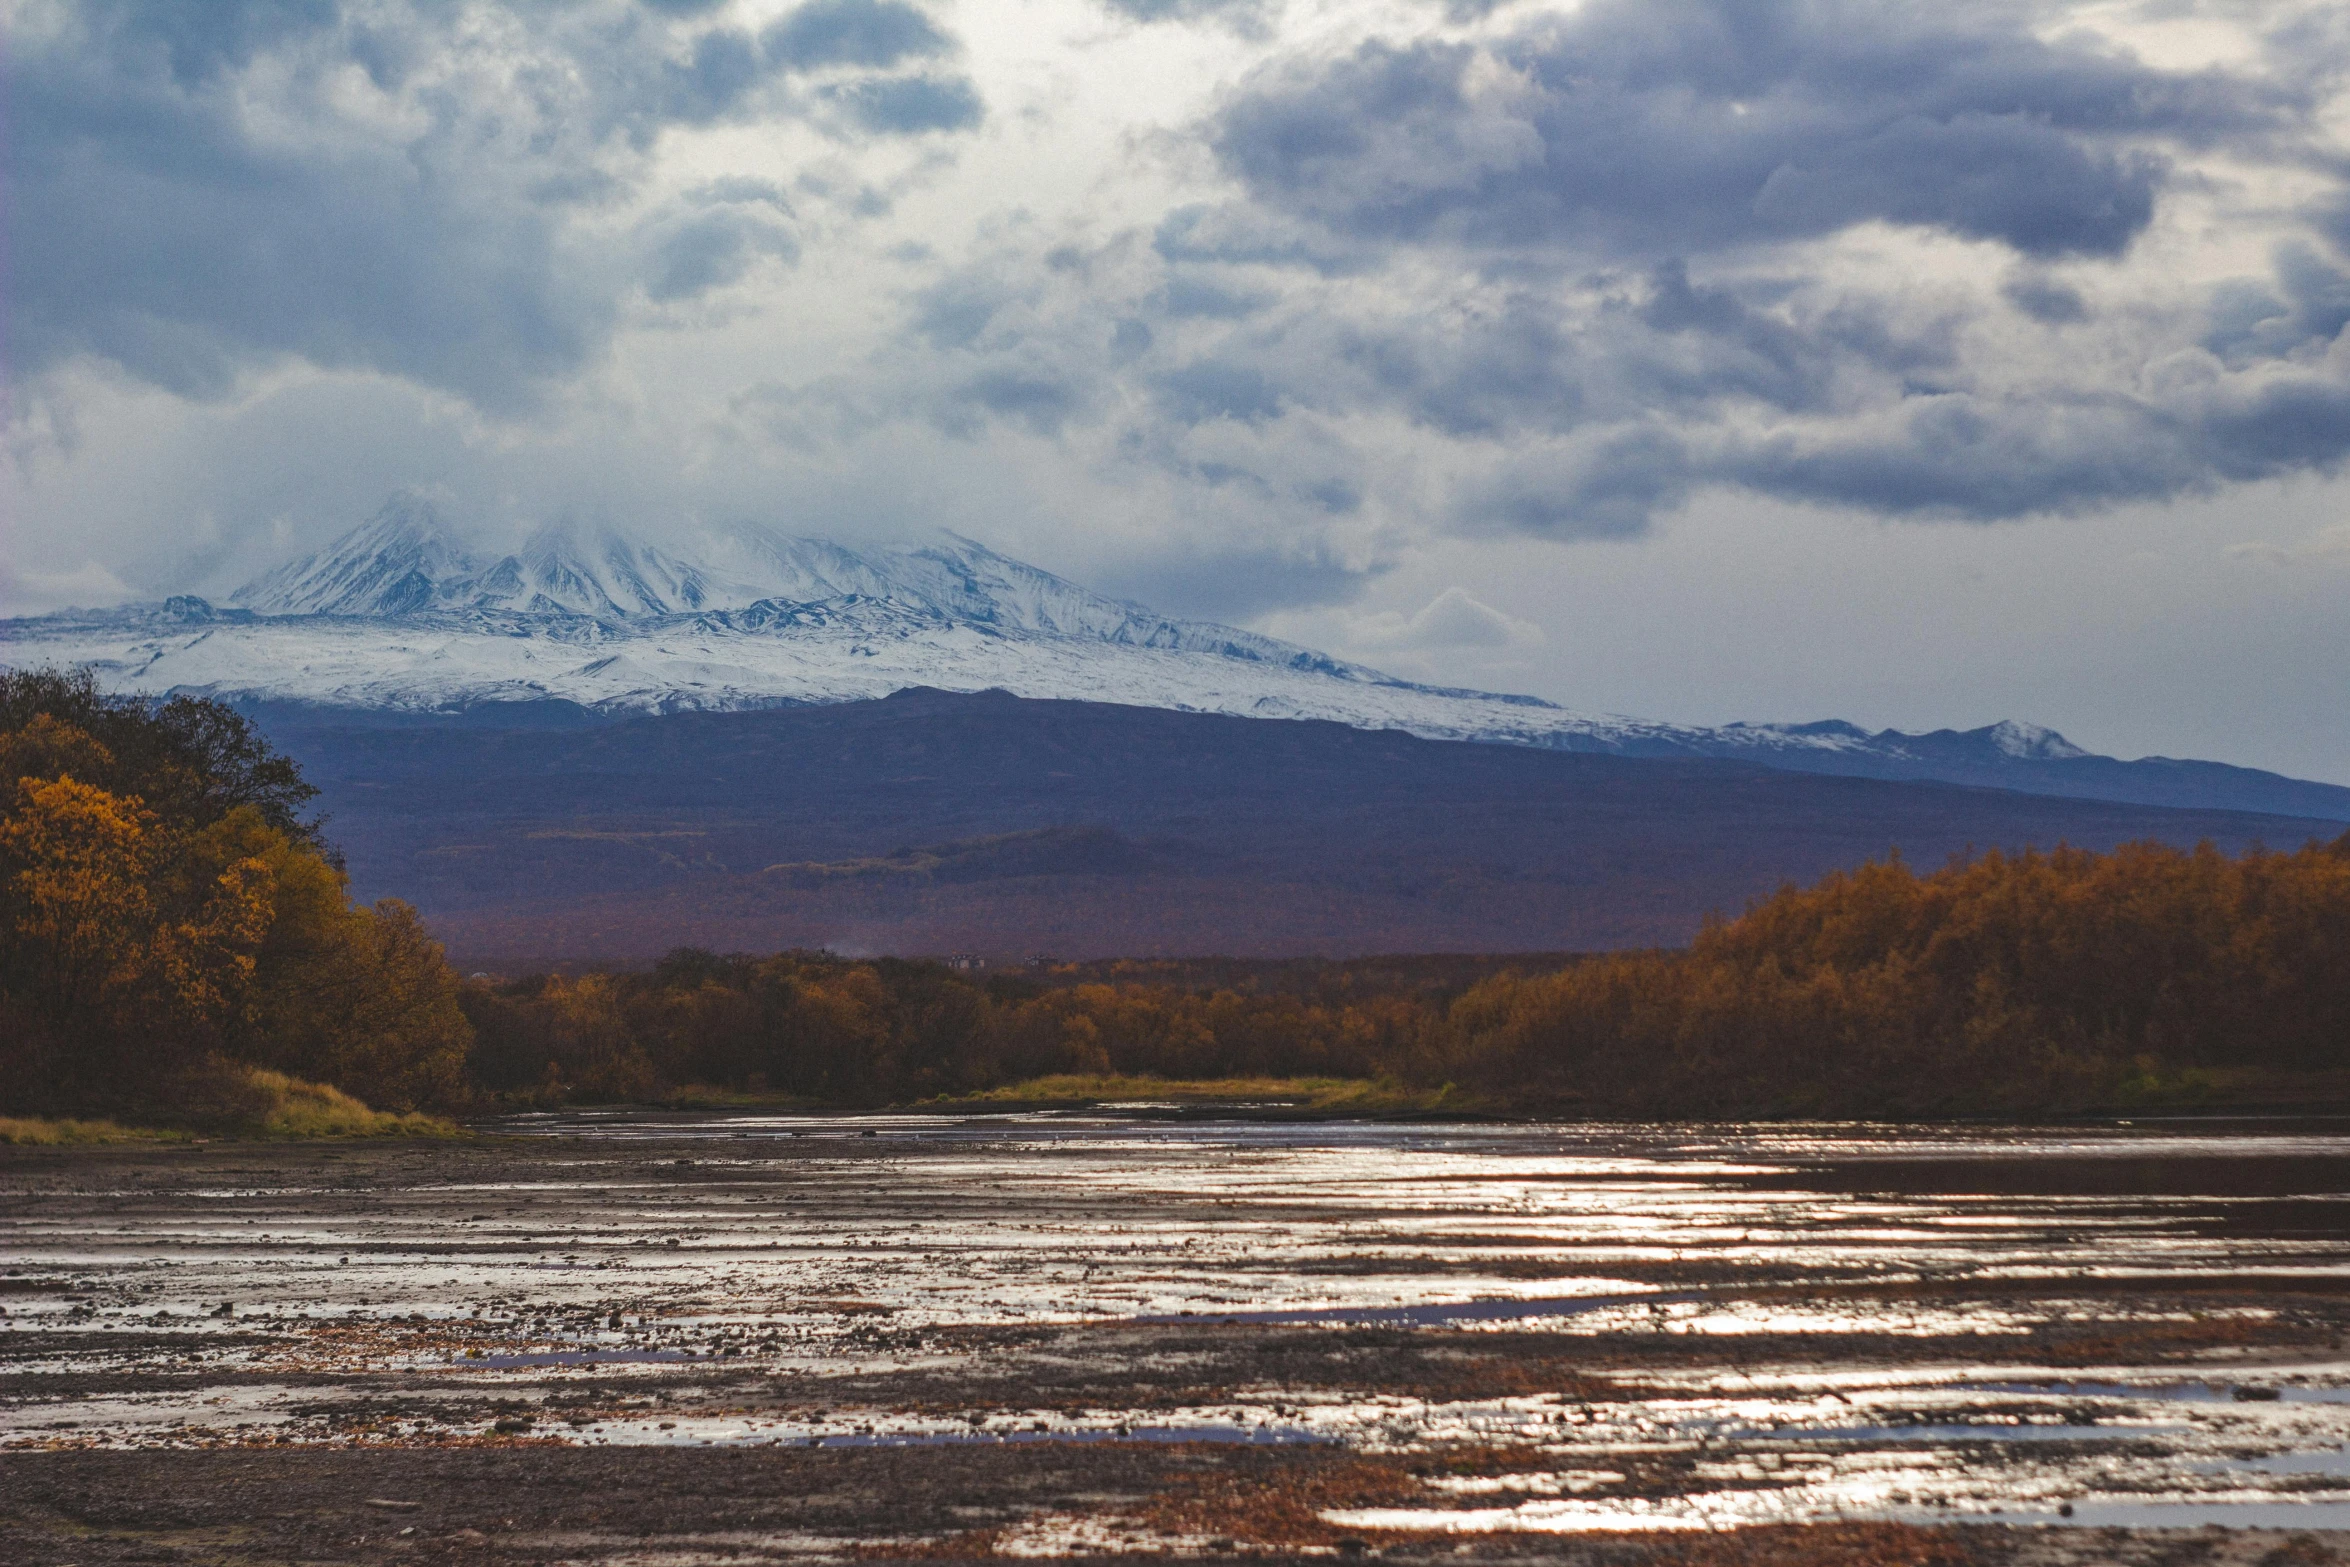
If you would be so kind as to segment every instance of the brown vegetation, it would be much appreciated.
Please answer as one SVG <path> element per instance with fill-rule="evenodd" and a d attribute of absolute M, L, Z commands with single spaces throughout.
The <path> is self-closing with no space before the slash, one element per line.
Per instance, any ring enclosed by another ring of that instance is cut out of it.
<path fill-rule="evenodd" d="M 156 706 L 102 696 L 87 677 L 41 672 L 0 673 L 0 1110 L 39 1115 L 98 1114 L 193 1124 L 269 1119 L 284 1091 L 268 1071 L 324 1082 L 398 1111 L 462 1103 L 470 1030 L 456 1004 L 456 981 L 406 904 L 350 905 L 343 871 L 299 810 L 313 794 L 291 762 L 269 750 L 235 711 L 215 702 L 181 698 Z"/>
<path fill-rule="evenodd" d="M 1687 953 L 1615 955 L 1535 979 L 1495 979 L 1466 994 L 1446 1019 L 1449 1064 L 1465 1078 L 1524 1096 L 1639 1112 L 1876 1114 L 2030 1110 L 2159 1093 L 2217 1067 L 2317 1073 L 2350 1065 L 2350 835 L 2329 846 L 2240 856 L 2131 844 L 2107 856 L 2079 851 L 1985 857 L 1921 877 L 1896 860 L 1782 892 L 1735 921 L 1710 923 Z"/>
<path fill-rule="evenodd" d="M 844 1104 L 875 1104 L 975 1092 L 1060 1072 L 1192 1079 L 1256 1074 L 1365 1078 L 1409 1057 L 1429 1022 L 1428 1009 L 1398 997 L 1336 1007 L 1294 997 L 1096 983 L 1052 990 L 1019 977 L 972 981 L 935 964 L 895 960 L 853 961 L 806 953 L 730 958 L 688 949 L 637 975 L 540 976 L 514 985 L 468 987 L 462 1001 L 476 1028 L 475 1076 L 493 1092 L 542 1097 L 641 1098 L 680 1084 L 726 1085 Z"/>

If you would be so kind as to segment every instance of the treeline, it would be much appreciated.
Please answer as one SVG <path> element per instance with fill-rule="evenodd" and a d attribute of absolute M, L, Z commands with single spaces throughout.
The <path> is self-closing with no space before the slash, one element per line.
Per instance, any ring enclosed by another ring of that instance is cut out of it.
<path fill-rule="evenodd" d="M 1923 875 L 1894 860 L 1782 892 L 1733 921 L 1710 923 L 1686 951 L 1607 955 L 1484 978 L 1465 989 L 1395 981 L 1393 964 L 1352 985 L 1338 963 L 1305 983 L 1278 972 L 1271 987 L 1155 984 L 1167 966 L 1143 963 L 1095 982 L 1085 968 L 976 980 L 927 963 L 850 961 L 804 952 L 752 959 L 681 950 L 650 971 L 468 987 L 461 1000 L 477 1031 L 474 1076 L 489 1094 L 542 1100 L 643 1098 L 690 1083 L 769 1091 L 842 1104 L 901 1102 L 1069 1072 L 1200 1078 L 1246 1074 L 1377 1077 L 1424 1089 L 1453 1084 L 1500 1111 L 1656 1115 L 2023 1113 L 2089 1106 L 2169 1090 L 2212 1068 L 2307 1074 L 2350 1068 L 2350 834 L 2330 846 L 2231 858 L 2207 847 L 1992 855 Z"/>
<path fill-rule="evenodd" d="M 1338 959 L 1322 957 L 1262 958 L 1221 957 L 1100 959 L 1077 961 L 1031 958 L 1017 975 L 1049 990 L 1091 984 L 1207 991 L 1228 990 L 1241 995 L 1287 994 L 1326 1005 L 1343 1005 L 1376 998 L 1403 997 L 1441 1008 L 1478 982 L 1506 973 L 1545 973 L 1581 960 L 1581 955 L 1567 952 L 1435 953 L 1389 954 Z"/>
<path fill-rule="evenodd" d="M 145 1121 L 234 1123 L 257 1110 L 255 1068 L 338 1086 L 382 1109 L 453 1109 L 468 1102 L 471 1030 L 457 1004 L 457 982 L 410 908 L 395 901 L 354 908 L 340 862 L 302 811 L 317 792 L 230 707 L 187 697 L 158 704 L 103 695 L 87 674 L 0 670 L 0 1113 L 110 1115 Z"/>
<path fill-rule="evenodd" d="M 2303 1074 L 2350 1070 L 2350 833 L 2328 846 L 2230 856 L 2141 844 L 2102 854 L 2073 850 L 1982 858 L 1922 876 L 1895 860 L 1780 893 L 1734 921 L 1709 923 L 1687 952 L 1608 956 L 1542 977 L 1498 977 L 1464 994 L 1442 1023 L 1446 1069 L 1524 1103 L 1581 1103 L 1619 1113 L 1856 1115 L 2021 1112 L 2108 1102 L 2228 1071 Z"/>
<path fill-rule="evenodd" d="M 406 904 L 352 905 L 340 863 L 304 810 L 316 793 L 234 710 L 210 701 L 108 698 L 84 675 L 0 671 L 0 1113 L 234 1123 L 260 1070 L 333 1086 L 384 1110 L 457 1111 L 651 1099 L 702 1086 L 858 1107 L 977 1092 L 1054 1074 L 1370 1077 L 1429 1091 L 1448 1085 L 1502 1112 L 1618 1115 L 1876 1115 L 2051 1111 L 2176 1090 L 2197 1072 L 2350 1073 L 2350 833 L 2331 845 L 2236 856 L 2155 846 L 1984 857 L 1922 875 L 1896 860 L 1782 891 L 1735 920 L 1710 922 L 1688 950 L 1582 957 L 1086 963 L 980 978 L 931 963 L 796 952 L 760 957 L 679 950 L 648 970 L 461 983 Z"/>
<path fill-rule="evenodd" d="M 516 984 L 467 986 L 460 999 L 476 1030 L 475 1077 L 489 1095 L 538 1101 L 647 1098 L 689 1084 L 771 1092 L 845 1105 L 889 1103 L 984 1090 L 1045 1075 L 1110 1073 L 1196 1079 L 1240 1075 L 1371 1077 L 1412 1069 L 1432 1015 L 1426 1006 L 1398 996 L 1333 1006 L 1292 995 L 1102 983 L 1050 985 L 1022 976 L 971 979 L 937 964 L 886 959 L 859 962 L 799 951 L 759 959 L 682 949 L 644 973 L 539 976 Z"/>

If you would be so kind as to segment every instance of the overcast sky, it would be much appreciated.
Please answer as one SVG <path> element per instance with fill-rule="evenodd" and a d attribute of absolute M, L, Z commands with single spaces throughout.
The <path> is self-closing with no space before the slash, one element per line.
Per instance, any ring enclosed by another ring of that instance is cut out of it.
<path fill-rule="evenodd" d="M 0 608 L 16 614 L 191 589 L 216 593 L 418 487 L 490 545 L 561 516 L 663 537 L 741 518 L 861 542 L 946 526 L 1105 590 L 1294 638 L 1401 673 L 1667 720 L 1814 719 L 1922 728 L 2028 718 L 2100 751 L 2206 756 L 2350 783 L 2350 9 L 2336 4 L 1783 4 L 1770 0 L 958 0 L 0 0 L 6 54 Z"/>

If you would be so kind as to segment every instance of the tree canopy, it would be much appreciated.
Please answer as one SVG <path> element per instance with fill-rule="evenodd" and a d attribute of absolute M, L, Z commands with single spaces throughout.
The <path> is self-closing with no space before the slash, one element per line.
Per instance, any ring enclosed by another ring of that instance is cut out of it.
<path fill-rule="evenodd" d="M 470 1033 L 442 954 L 404 903 L 351 906 L 343 868 L 303 810 L 317 791 L 232 707 L 186 696 L 158 703 L 104 694 L 86 673 L 0 670 L 0 1109 L 27 1113 L 124 1114 L 149 1119 L 233 1118 L 251 1066 L 333 1083 L 385 1108 L 447 1107 L 463 1100 Z"/>

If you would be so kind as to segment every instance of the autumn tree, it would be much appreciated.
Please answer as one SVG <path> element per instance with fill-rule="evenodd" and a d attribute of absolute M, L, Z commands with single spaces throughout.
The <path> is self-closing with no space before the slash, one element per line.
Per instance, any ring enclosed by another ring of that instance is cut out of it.
<path fill-rule="evenodd" d="M 464 1099 L 470 1033 L 442 954 L 403 903 L 351 906 L 341 865 L 300 810 L 316 792 L 233 708 L 187 697 L 158 704 L 100 694 L 86 673 L 0 672 L 0 1024 L 0 1107 L 48 1112 L 195 1113 L 237 1082 L 240 1065 L 261 1065 L 336 1085 L 387 1108 L 446 1107 Z"/>

